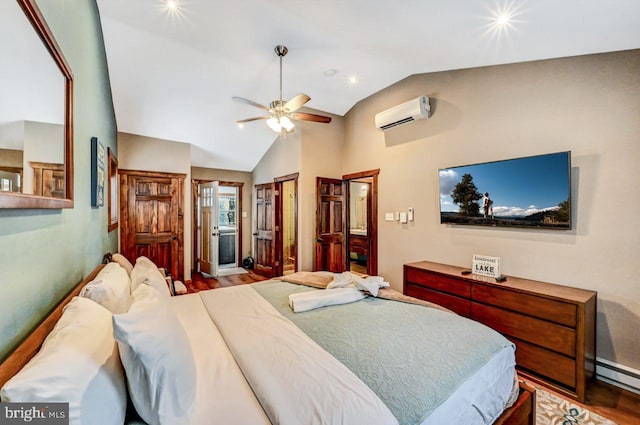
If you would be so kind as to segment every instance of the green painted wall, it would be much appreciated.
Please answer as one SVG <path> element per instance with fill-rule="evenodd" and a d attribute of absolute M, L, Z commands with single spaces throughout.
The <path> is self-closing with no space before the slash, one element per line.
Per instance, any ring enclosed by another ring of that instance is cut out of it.
<path fill-rule="evenodd" d="M 74 186 L 75 208 L 62 210 L 0 210 L 0 359 L 4 359 L 15 347 L 72 288 L 99 264 L 105 252 L 117 250 L 117 232 L 107 232 L 107 208 L 90 208 L 90 140 L 92 136 L 98 137 L 106 147 L 116 150 L 116 125 L 98 8 L 94 0 L 69 0 L 61 1 L 39 0 L 39 5 L 70 65 L 74 75 Z"/>

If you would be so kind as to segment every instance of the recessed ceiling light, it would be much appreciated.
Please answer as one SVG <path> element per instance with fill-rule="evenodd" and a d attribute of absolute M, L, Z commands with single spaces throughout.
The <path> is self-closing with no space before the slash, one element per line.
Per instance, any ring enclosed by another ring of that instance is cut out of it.
<path fill-rule="evenodd" d="M 358 83 L 358 79 L 357 76 L 353 75 L 349 78 L 349 82 L 350 84 L 354 84 Z"/>
<path fill-rule="evenodd" d="M 521 6 L 516 6 L 514 1 L 505 3 L 490 11 L 490 16 L 487 18 L 488 22 L 486 26 L 485 34 L 491 38 L 495 38 L 499 40 L 502 36 L 507 37 L 508 33 L 515 29 L 515 25 L 523 21 L 517 19 L 522 13 Z"/>
<path fill-rule="evenodd" d="M 503 11 L 500 15 L 496 16 L 495 21 L 496 25 L 501 26 L 509 25 L 510 21 L 511 21 L 511 17 L 508 11 Z"/>
<path fill-rule="evenodd" d="M 189 4 L 189 0 L 159 0 L 158 2 L 159 6 L 163 13 L 167 15 L 171 20 L 176 22 L 181 21 L 186 18 L 184 13 L 185 11 L 185 4 Z"/>
<path fill-rule="evenodd" d="M 238 123 L 237 126 L 239 129 L 243 129 L 244 128 L 244 124 L 242 123 Z"/>
<path fill-rule="evenodd" d="M 161 0 L 162 7 L 166 13 L 172 16 L 178 17 L 183 14 L 183 0 Z"/>

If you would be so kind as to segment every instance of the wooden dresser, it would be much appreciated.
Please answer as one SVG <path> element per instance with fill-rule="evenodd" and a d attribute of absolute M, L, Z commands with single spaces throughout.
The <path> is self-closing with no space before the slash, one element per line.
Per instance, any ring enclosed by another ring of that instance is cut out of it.
<path fill-rule="evenodd" d="M 491 278 L 474 275 L 462 275 L 463 268 L 423 261 L 404 265 L 404 294 L 439 304 L 461 315 L 478 321 L 500 332 L 516 344 L 516 361 L 519 372 L 531 379 L 551 386 L 562 393 L 584 402 L 587 381 L 593 377 L 595 365 L 595 346 L 596 292 L 509 276 L 505 282 L 497 283 Z"/>

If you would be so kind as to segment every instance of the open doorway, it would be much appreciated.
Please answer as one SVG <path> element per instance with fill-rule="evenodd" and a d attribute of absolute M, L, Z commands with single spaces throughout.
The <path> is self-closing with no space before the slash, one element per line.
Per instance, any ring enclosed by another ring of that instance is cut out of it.
<path fill-rule="evenodd" d="M 278 228 L 283 230 L 279 233 L 278 248 L 278 263 L 282 265 L 282 270 L 278 269 L 279 274 L 284 275 L 295 273 L 298 269 L 297 252 L 298 248 L 297 237 L 297 185 L 298 173 L 275 179 L 277 189 L 281 194 L 278 207 L 281 211 L 279 215 L 280 221 Z"/>
<path fill-rule="evenodd" d="M 226 269 L 233 269 L 238 267 L 241 253 L 241 229 L 239 217 L 241 209 L 242 183 L 236 183 L 212 181 L 194 181 L 194 222 L 196 223 L 194 235 L 195 270 L 209 276 L 217 277 Z"/>
<path fill-rule="evenodd" d="M 378 270 L 377 251 L 377 198 L 379 169 L 344 175 L 339 179 L 316 177 L 316 250 L 314 270 L 326 270 L 336 272 L 347 270 L 357 271 L 371 275 L 377 275 Z"/>
<path fill-rule="evenodd" d="M 377 237 L 378 211 L 378 183 L 379 169 L 375 169 L 341 176 L 347 183 L 346 187 L 347 197 L 346 230 L 348 252 L 347 265 L 350 270 L 377 276 L 378 270 L 378 242 Z"/>
<path fill-rule="evenodd" d="M 254 242 L 255 260 L 254 273 L 267 277 L 281 276 L 298 271 L 298 233 L 297 200 L 298 172 L 287 176 L 275 178 L 273 183 L 267 183 L 255 185 L 255 196 L 256 200 Z"/>
<path fill-rule="evenodd" d="M 371 210 L 372 177 L 363 177 L 365 178 L 354 179 L 349 181 L 348 191 L 349 195 L 349 217 L 348 240 L 349 270 L 366 274 L 368 271 L 368 263 L 370 262 L 369 235 L 372 226 L 370 225 L 371 217 L 369 213 Z"/>

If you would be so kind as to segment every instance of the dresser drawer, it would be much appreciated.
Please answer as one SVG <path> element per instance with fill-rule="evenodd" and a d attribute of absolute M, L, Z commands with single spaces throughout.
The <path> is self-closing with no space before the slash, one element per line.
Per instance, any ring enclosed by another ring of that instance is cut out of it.
<path fill-rule="evenodd" d="M 412 283 L 416 284 L 440 291 L 460 296 L 466 298 L 470 298 L 471 294 L 471 286 L 469 282 L 461 279 L 457 279 L 449 276 L 444 276 L 417 270 L 411 268 L 407 268 L 406 273 L 406 279 L 407 283 Z"/>
<path fill-rule="evenodd" d="M 516 345 L 516 364 L 527 372 L 532 373 L 538 376 L 550 379 L 571 389 L 575 388 L 576 384 L 576 365 L 573 359 L 537 346 L 526 343 L 526 342 L 513 339 L 513 341 Z"/>
<path fill-rule="evenodd" d="M 550 349 L 562 354 L 572 357 L 576 357 L 576 337 L 575 330 L 570 328 L 542 320 L 517 313 L 473 302 L 471 308 L 471 317 L 476 320 L 506 335 Z"/>
<path fill-rule="evenodd" d="M 472 300 L 509 309 L 571 327 L 576 327 L 577 323 L 577 316 L 576 305 L 574 304 L 549 299 L 533 295 L 524 294 L 506 289 L 478 284 L 474 284 L 472 290 Z"/>
<path fill-rule="evenodd" d="M 470 317 L 471 309 L 471 305 L 470 301 L 456 296 L 428 289 L 424 287 L 410 283 L 407 283 L 406 288 L 406 294 L 413 297 L 424 300 L 429 301 L 442 306 L 456 313 L 465 317 Z"/>

